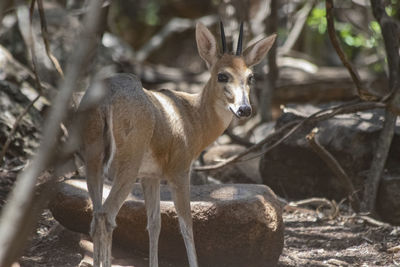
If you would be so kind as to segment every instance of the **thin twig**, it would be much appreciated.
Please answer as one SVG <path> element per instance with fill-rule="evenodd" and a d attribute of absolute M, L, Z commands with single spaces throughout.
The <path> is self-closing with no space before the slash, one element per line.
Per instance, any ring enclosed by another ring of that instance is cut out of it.
<path fill-rule="evenodd" d="M 350 178 L 342 167 L 329 151 L 326 150 L 318 141 L 316 137 L 317 131 L 318 133 L 318 128 L 314 128 L 306 137 L 310 145 L 313 150 L 328 166 L 339 179 L 345 187 L 350 200 L 351 205 L 354 211 L 359 212 L 360 206 L 360 202 Z"/>
<path fill-rule="evenodd" d="M 286 124 L 258 143 L 236 155 L 214 165 L 203 166 L 195 167 L 194 170 L 199 171 L 206 171 L 215 170 L 236 162 L 240 162 L 250 160 L 265 154 L 286 140 L 292 135 L 301 129 L 306 125 L 309 126 L 321 121 L 329 119 L 337 115 L 352 113 L 360 111 L 386 107 L 386 103 L 376 102 L 352 102 L 326 109 L 321 110 L 300 121 L 293 121 Z M 244 158 L 244 156 L 257 151 L 268 143 L 272 144 L 260 152 L 250 157 Z M 273 141 L 277 138 L 280 138 L 276 141 Z M 284 137 L 280 137 L 283 133 Z"/>
<path fill-rule="evenodd" d="M 356 218 L 361 219 L 372 225 L 384 228 L 391 228 L 393 227 L 389 224 L 378 220 L 366 215 L 356 215 Z"/>
<path fill-rule="evenodd" d="M 315 113 L 308 117 L 304 119 L 284 136 L 283 138 L 279 140 L 270 147 L 267 148 L 258 154 L 254 155 L 251 157 L 240 160 L 243 161 L 251 160 L 264 154 L 267 153 L 284 141 L 288 138 L 293 134 L 308 124 L 309 128 L 318 122 L 329 119 L 337 115 L 344 114 L 354 113 L 359 111 L 368 110 L 376 108 L 385 108 L 386 104 L 379 102 L 361 102 L 355 101 L 357 102 L 352 102 L 341 105 L 336 106 L 332 108 L 328 108 Z"/>
<path fill-rule="evenodd" d="M 390 253 L 395 253 L 400 252 L 400 245 L 398 245 L 387 249 L 386 251 Z"/>
<path fill-rule="evenodd" d="M 296 201 L 292 201 L 287 204 L 292 207 L 307 206 L 325 206 L 323 205 L 331 207 L 333 206 L 331 201 L 325 198 L 307 198 L 309 199 L 304 199 Z"/>
<path fill-rule="evenodd" d="M 334 22 L 334 17 L 333 10 L 334 6 L 333 4 L 333 0 L 326 0 L 326 9 L 327 29 L 331 42 L 336 52 L 343 64 L 348 70 L 355 85 L 357 90 L 358 96 L 362 99 L 367 101 L 376 100 L 379 98 L 373 95 L 365 89 L 361 81 L 360 76 L 357 71 L 353 66 L 347 59 L 344 53 L 336 36 Z"/>
<path fill-rule="evenodd" d="M 331 201 L 325 198 L 308 198 L 310 199 L 298 200 L 300 201 L 289 202 L 287 205 L 290 207 L 312 206 L 316 206 L 316 212 L 319 213 L 323 213 L 325 212 L 321 212 L 321 208 L 325 207 L 329 207 L 330 213 L 325 215 L 326 216 L 331 220 L 335 218 L 339 215 L 340 210 L 339 209 L 339 205 L 333 200 Z"/>
<path fill-rule="evenodd" d="M 30 49 L 31 53 L 31 59 L 33 68 L 33 72 L 37 89 L 40 94 L 43 93 L 43 89 L 41 83 L 40 78 L 38 74 L 38 67 L 36 54 L 34 38 L 33 37 L 33 25 L 32 25 L 35 0 L 32 0 L 29 11 L 29 32 L 28 36 L 24 36 L 25 32 L 21 29 L 25 26 L 20 26 L 21 32 L 21 33 L 24 37 L 25 42 L 28 48 Z M 22 16 L 18 16 L 20 17 L 18 18 L 21 24 L 22 19 Z"/>
<path fill-rule="evenodd" d="M 247 155 L 260 149 L 263 145 L 272 141 L 279 137 L 280 135 L 284 133 L 289 129 L 293 127 L 299 123 L 298 121 L 293 121 L 286 124 L 282 127 L 271 134 L 258 143 L 252 146 L 238 154 L 231 157 L 221 162 L 214 165 L 202 166 L 194 167 L 195 172 L 196 171 L 206 171 L 215 170 L 226 166 L 233 163 L 237 162 L 243 157 Z M 277 141 L 278 143 L 282 138 Z"/>
<path fill-rule="evenodd" d="M 52 63 L 54 67 L 62 78 L 64 78 L 64 74 L 60 65 L 56 57 L 51 53 L 50 46 L 48 40 L 47 22 L 46 21 L 45 14 L 43 6 L 43 1 L 41 0 L 37 0 L 37 2 L 39 13 L 41 27 L 42 37 L 47 55 Z M 34 2 L 34 1 L 35 0 L 31 1 Z"/>
<path fill-rule="evenodd" d="M 15 133 L 19 124 L 30 109 L 39 99 L 43 90 L 39 76 L 37 70 L 37 60 L 34 45 L 33 38 L 32 21 L 33 13 L 35 2 L 35 0 L 32 0 L 29 11 L 29 35 L 24 37 L 26 44 L 31 50 L 31 59 L 33 67 L 33 71 L 38 92 L 40 92 L 37 97 L 30 102 L 28 106 L 26 106 L 22 113 L 17 117 L 2 149 L 0 155 L 0 164 L 4 158 L 10 144 L 11 144 L 13 136 Z M 21 27 L 26 27 L 21 19 L 20 21 Z M 24 35 L 24 31 L 21 31 L 22 35 Z"/>
<path fill-rule="evenodd" d="M 245 138 L 239 137 L 241 136 L 236 135 L 229 130 L 226 130 L 225 133 L 226 135 L 230 137 L 230 138 L 233 142 L 246 147 L 250 147 L 251 146 L 255 144 L 249 141 Z"/>
<path fill-rule="evenodd" d="M 5 156 L 9 146 L 11 143 L 13 139 L 13 135 L 14 135 L 16 131 L 18 126 L 23 118 L 28 112 L 30 109 L 36 102 L 41 96 L 42 95 L 38 95 L 37 97 L 30 102 L 28 106 L 26 106 L 22 113 L 17 117 L 9 134 L 8 135 L 0 154 L 0 163 L 2 162 Z"/>
<path fill-rule="evenodd" d="M 78 81 L 85 68 L 88 61 L 89 52 L 94 50 L 97 39 L 94 37 L 98 26 L 100 10 L 103 1 L 91 0 L 89 3 L 89 13 L 85 16 L 84 23 L 85 26 L 79 40 L 79 44 L 72 56 L 67 68 L 66 75 L 60 86 L 60 90 L 53 102 L 49 116 L 44 126 L 42 142 L 36 155 L 33 159 L 31 164 L 19 175 L 15 186 L 9 197 L 7 204 L 3 209 L 0 219 L 0 266 L 10 266 L 17 256 L 18 252 L 26 240 L 28 230 L 21 235 L 21 229 L 27 229 L 24 222 L 31 206 L 34 194 L 34 190 L 37 178 L 42 171 L 47 168 L 52 161 L 58 144 L 57 137 L 60 131 L 59 126 L 63 119 L 70 99 Z M 37 208 L 42 210 L 42 205 Z"/>
<path fill-rule="evenodd" d="M 176 32 L 181 32 L 190 28 L 195 27 L 196 23 L 194 20 L 183 18 L 173 18 L 156 34 L 144 45 L 142 47 L 136 54 L 136 61 L 140 63 L 146 60 L 151 53 L 156 49 L 161 46 L 165 39 L 173 33 Z M 204 16 L 203 18 L 197 19 L 207 26 L 214 24 L 219 19 L 213 15 Z"/>
<path fill-rule="evenodd" d="M 302 8 L 297 12 L 297 17 L 289 34 L 285 42 L 282 46 L 283 47 L 278 48 L 278 53 L 279 55 L 283 55 L 289 52 L 292 48 L 300 35 L 310 12 L 313 8 L 315 4 L 315 0 L 310 0 L 312 1 L 306 1 L 306 2 Z"/>

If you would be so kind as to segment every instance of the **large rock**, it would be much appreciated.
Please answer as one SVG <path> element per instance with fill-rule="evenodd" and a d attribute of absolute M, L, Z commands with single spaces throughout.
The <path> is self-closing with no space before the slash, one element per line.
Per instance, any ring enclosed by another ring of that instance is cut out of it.
<path fill-rule="evenodd" d="M 191 204 L 194 228 L 194 234 L 199 261 L 201 266 L 276 266 L 283 247 L 283 224 L 280 203 L 272 191 L 266 186 L 237 184 L 238 185 L 213 185 L 191 186 Z M 69 229 L 83 233 L 88 233 L 92 210 L 86 189 L 86 183 L 82 180 L 68 180 L 57 187 L 57 197 L 50 203 L 50 208 L 55 218 L 63 225 Z M 114 241 L 128 248 L 148 252 L 148 235 L 146 231 L 146 220 L 145 209 L 140 185 L 136 184 L 131 195 L 122 207 L 117 218 L 118 227 L 114 230 Z M 161 186 L 161 203 L 162 227 L 159 244 L 159 256 L 181 261 L 187 259 L 183 241 L 180 234 L 177 217 L 169 191 L 166 186 Z M 105 194 L 109 192 L 109 187 L 105 187 Z"/>
<path fill-rule="evenodd" d="M 310 127 L 296 134 L 265 155 L 260 162 L 260 171 L 264 183 L 269 186 L 279 195 L 295 199 L 299 199 L 311 197 L 324 197 L 339 200 L 346 196 L 346 191 L 340 181 L 323 161 L 311 150 L 305 137 L 312 128 Z M 332 153 L 348 174 L 357 190 L 362 194 L 364 181 L 371 165 L 372 159 L 376 149 L 379 133 L 382 128 L 383 110 L 372 110 L 353 114 L 337 116 L 329 120 L 318 123 L 319 131 L 317 137 L 322 146 Z M 317 106 L 305 105 L 303 106 L 288 106 L 277 122 L 277 128 L 287 122 L 297 118 L 303 118 L 319 110 Z M 400 129 L 398 120 L 395 134 L 386 167 L 387 172 L 398 172 L 400 165 Z M 396 198 L 399 204 L 400 199 Z"/>
<path fill-rule="evenodd" d="M 260 174 L 258 169 L 259 163 L 259 157 L 251 160 L 231 164 L 228 168 L 223 168 L 211 171 L 208 172 L 210 176 L 224 183 L 260 183 L 262 182 Z M 246 149 L 246 147 L 240 145 L 230 144 L 224 145 L 216 145 L 208 149 L 206 153 L 203 156 L 204 161 L 205 165 L 213 165 L 219 163 L 219 162 L 238 154 Z"/>
<path fill-rule="evenodd" d="M 400 174 L 394 175 L 390 175 L 386 174 L 383 175 L 379 190 L 378 192 L 377 209 L 379 213 L 384 220 L 396 225 L 400 225 Z"/>

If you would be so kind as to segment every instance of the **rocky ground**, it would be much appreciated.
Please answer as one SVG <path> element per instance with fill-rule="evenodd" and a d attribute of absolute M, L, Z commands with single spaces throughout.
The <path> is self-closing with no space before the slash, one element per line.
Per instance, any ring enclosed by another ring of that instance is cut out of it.
<path fill-rule="evenodd" d="M 346 210 L 344 204 L 335 218 L 328 218 L 321 210 L 310 206 L 304 208 L 287 206 L 283 215 L 285 226 L 285 246 L 278 265 L 282 267 L 293 266 L 400 266 L 400 228 L 371 220 L 367 217 L 351 214 Z M 90 266 L 92 245 L 87 236 L 70 231 L 63 227 L 54 219 L 49 211 L 45 210 L 40 217 L 38 226 L 18 263 L 23 267 L 43 266 Z M 123 248 L 115 248 L 113 253 L 114 257 L 113 266 L 129 266 L 140 267 L 148 266 L 148 260 L 146 255 Z M 5 197 L 15 178 L 15 173 L 2 171 L 0 175 L 1 187 L 0 196 L 0 202 L 3 206 Z M 179 267 L 183 265 L 181 264 L 160 259 L 160 266 L 170 267 L 175 266 Z"/>

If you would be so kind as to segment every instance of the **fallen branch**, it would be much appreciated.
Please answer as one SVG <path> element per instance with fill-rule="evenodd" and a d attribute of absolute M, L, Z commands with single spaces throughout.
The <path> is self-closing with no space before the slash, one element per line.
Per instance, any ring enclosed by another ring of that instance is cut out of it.
<path fill-rule="evenodd" d="M 49 167 L 57 151 L 55 148 L 58 146 L 57 137 L 60 131 L 59 126 L 63 119 L 68 106 L 69 101 L 78 81 L 88 62 L 88 56 L 96 47 L 96 38 L 94 38 L 98 24 L 101 4 L 102 6 L 102 1 L 92 0 L 89 3 L 89 13 L 85 16 L 84 23 L 85 26 L 81 34 L 77 48 L 73 54 L 67 68 L 66 75 L 60 86 L 60 90 L 53 102 L 49 116 L 44 126 L 42 142 L 35 157 L 33 159 L 31 164 L 19 175 L 15 186 L 8 199 L 7 205 L 3 207 L 2 213 L 0 219 L 0 266 L 10 266 L 16 258 L 26 240 L 32 224 L 27 227 L 26 220 L 33 220 L 32 216 L 28 216 L 32 210 L 32 206 L 35 186 L 37 178 L 42 171 Z M 25 14 L 29 13 L 23 4 L 19 9 L 25 9 Z M 37 205 L 36 209 L 41 210 L 43 206 Z"/>
<path fill-rule="evenodd" d="M 330 152 L 325 149 L 318 141 L 316 138 L 316 135 L 318 131 L 318 128 L 314 128 L 311 133 L 305 136 L 314 152 L 322 159 L 339 179 L 346 189 L 352 207 L 354 211 L 359 212 L 360 206 L 360 202 L 351 180 L 345 171 L 339 163 L 333 156 Z"/>
<path fill-rule="evenodd" d="M 364 215 L 356 215 L 356 218 L 363 220 L 368 223 L 374 226 L 382 227 L 383 228 L 392 228 L 392 226 L 390 224 L 383 222 L 380 221 L 368 216 Z"/>
<path fill-rule="evenodd" d="M 315 206 L 318 213 L 324 213 L 320 211 L 323 207 L 328 207 L 330 211 L 327 215 L 327 216 L 330 220 L 336 218 L 339 214 L 339 205 L 333 200 L 331 201 L 325 198 L 308 198 L 310 199 L 306 199 L 297 201 L 293 201 L 288 203 L 288 206 L 293 207 L 294 207 Z"/>
<path fill-rule="evenodd" d="M 292 201 L 287 204 L 292 207 L 310 206 L 314 206 L 318 207 L 323 206 L 327 206 L 331 207 L 332 206 L 332 202 L 325 198 L 308 198 L 310 199 L 305 199 L 296 201 Z"/>
<path fill-rule="evenodd" d="M 199 171 L 207 171 L 219 169 L 233 163 L 250 160 L 261 156 L 267 153 L 286 140 L 292 135 L 307 125 L 309 127 L 320 121 L 326 120 L 340 114 L 346 114 L 360 111 L 386 107 L 386 103 L 376 102 L 363 102 L 357 101 L 321 110 L 300 121 L 293 121 L 286 124 L 258 143 L 240 153 L 225 160 L 217 164 L 213 165 L 195 167 L 194 170 Z M 270 145 L 257 154 L 250 157 L 244 158 L 244 156 L 257 151 L 269 143 Z M 275 141 L 278 137 L 279 139 Z"/>
<path fill-rule="evenodd" d="M 398 245 L 387 249 L 386 251 L 390 253 L 395 253 L 400 252 L 400 245 Z"/>

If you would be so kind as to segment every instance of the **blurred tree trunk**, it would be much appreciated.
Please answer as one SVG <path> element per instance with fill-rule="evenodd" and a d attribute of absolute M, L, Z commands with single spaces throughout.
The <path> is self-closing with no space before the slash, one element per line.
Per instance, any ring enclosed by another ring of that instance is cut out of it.
<path fill-rule="evenodd" d="M 362 207 L 362 211 L 371 212 L 375 212 L 376 199 L 382 174 L 383 174 L 386 161 L 389 152 L 393 137 L 396 124 L 397 115 L 400 110 L 400 61 L 399 50 L 400 46 L 399 41 L 400 28 L 398 22 L 388 15 L 385 10 L 386 5 L 384 0 L 371 0 L 371 5 L 374 16 L 379 24 L 381 28 L 382 35 L 385 47 L 387 59 L 388 69 L 390 96 L 388 100 L 388 106 L 385 113 L 384 127 L 379 137 L 377 147 L 365 185 Z"/>
<path fill-rule="evenodd" d="M 259 101 L 259 111 L 263 122 L 272 120 L 272 100 L 276 84 L 279 74 L 279 70 L 277 66 L 276 58 L 277 54 L 277 40 L 269 51 L 267 58 L 268 62 L 268 74 L 263 82 L 262 81 L 261 88 L 262 88 Z M 269 35 L 277 32 L 278 26 L 278 14 L 279 0 L 270 0 L 270 15 L 266 21 L 267 34 Z M 263 63 L 260 67 L 263 73 Z"/>

